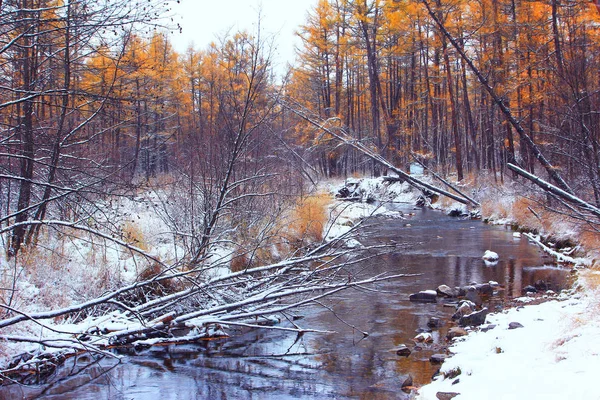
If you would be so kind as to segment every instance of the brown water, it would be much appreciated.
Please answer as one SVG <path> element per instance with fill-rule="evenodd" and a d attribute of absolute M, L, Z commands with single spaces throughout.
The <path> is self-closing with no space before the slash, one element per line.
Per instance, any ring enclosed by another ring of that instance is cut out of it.
<path fill-rule="evenodd" d="M 455 309 L 437 304 L 419 304 L 408 302 L 408 294 L 425 289 L 434 289 L 441 284 L 461 286 L 474 282 L 496 281 L 505 287 L 504 296 L 520 296 L 523 287 L 542 279 L 559 291 L 564 285 L 569 272 L 556 266 L 525 239 L 515 239 L 507 228 L 490 226 L 479 222 L 448 217 L 438 212 L 397 205 L 401 211 L 416 213 L 410 221 L 379 219 L 363 235 L 363 243 L 398 242 L 400 250 L 372 260 L 360 267 L 370 275 L 385 271 L 396 273 L 418 273 L 422 275 L 377 285 L 376 291 L 349 290 L 326 301 L 336 314 L 317 306 L 299 311 L 305 318 L 297 322 L 302 326 L 336 331 L 336 334 L 308 334 L 299 338 L 293 334 L 267 330 L 239 332 L 230 339 L 211 341 L 195 345 L 155 347 L 138 353 L 125 354 L 121 364 L 105 359 L 90 364 L 89 358 L 69 361 L 48 384 L 35 388 L 13 387 L 0 390 L 0 399 L 37 397 L 48 399 L 235 399 L 401 399 L 406 396 L 400 389 L 398 376 L 411 374 L 415 385 L 427 384 L 439 367 L 428 362 L 430 354 L 444 352 L 447 324 L 433 331 L 435 343 L 413 352 L 408 358 L 396 356 L 394 348 L 403 342 L 413 348 L 412 338 L 425 327 L 431 317 L 449 318 Z M 488 248 L 500 254 L 500 262 L 494 267 L 485 266 L 481 257 Z M 348 324 L 370 333 L 367 338 Z"/>

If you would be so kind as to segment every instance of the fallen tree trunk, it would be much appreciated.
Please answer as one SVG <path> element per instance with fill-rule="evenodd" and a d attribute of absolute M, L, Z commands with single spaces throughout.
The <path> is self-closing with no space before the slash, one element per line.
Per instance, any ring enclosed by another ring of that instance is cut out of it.
<path fill-rule="evenodd" d="M 558 187 L 551 184 L 513 164 L 507 164 L 508 168 L 537 185 L 545 191 L 554 195 L 560 198 L 566 202 L 592 214 L 600 219 L 600 209 L 570 193 L 567 192 Z"/>
<path fill-rule="evenodd" d="M 467 64 L 471 70 L 477 77 L 480 83 L 488 93 L 494 102 L 500 109 L 508 122 L 512 125 L 519 135 L 521 141 L 525 143 L 532 152 L 535 157 L 545 169 L 554 182 L 565 192 L 573 194 L 572 190 L 562 178 L 555 168 L 545 157 L 539 148 L 521 126 L 503 100 L 490 85 L 487 79 L 474 64 L 464 51 L 462 46 L 450 34 L 440 19 L 432 9 L 431 6 L 427 0 L 421 0 L 426 8 L 430 17 L 432 18 L 442 34 L 447 38 L 460 56 Z"/>
<path fill-rule="evenodd" d="M 439 175 L 437 174 L 429 168 L 422 162 L 421 162 L 415 154 L 412 154 L 414 160 L 426 170 L 430 173 L 432 174 L 432 176 L 439 180 L 451 189 L 453 190 L 461 196 L 468 200 L 473 204 L 480 207 L 480 203 L 465 194 L 453 185 Z"/>
<path fill-rule="evenodd" d="M 321 123 L 313 119 L 304 113 L 300 112 L 297 108 L 291 106 L 284 101 L 280 101 L 283 106 L 298 116 L 314 126 L 360 152 L 386 168 L 394 172 L 400 177 L 414 187 L 423 192 L 427 190 L 447 197 L 464 204 L 471 204 L 476 206 L 480 205 L 472 199 L 454 194 L 415 178 L 393 165 L 379 154 L 362 143 L 352 138 L 341 128 L 336 128 L 341 132 L 337 132 L 325 126 L 325 123 Z"/>

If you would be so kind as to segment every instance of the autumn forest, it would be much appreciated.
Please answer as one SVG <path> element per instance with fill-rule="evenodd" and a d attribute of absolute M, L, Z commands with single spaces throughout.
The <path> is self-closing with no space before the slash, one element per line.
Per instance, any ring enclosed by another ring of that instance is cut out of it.
<path fill-rule="evenodd" d="M 223 38 L 207 48 L 176 54 L 169 41 L 166 4 L 149 2 L 143 6 L 127 2 L 11 0 L 2 2 L 2 105 L 2 225 L 13 228 L 12 251 L 17 251 L 23 240 L 31 243 L 40 227 L 24 224 L 27 220 L 44 220 L 51 205 L 68 215 L 70 197 L 166 175 L 186 176 L 191 179 L 223 179 L 229 174 L 251 175 L 260 169 L 303 175 L 345 176 L 355 173 L 384 173 L 354 150 L 327 137 L 311 121 L 342 129 L 349 137 L 368 144 L 400 168 L 417 158 L 444 174 L 453 173 L 459 178 L 485 170 L 505 175 L 507 162 L 514 162 L 535 173 L 537 166 L 533 153 L 521 138 L 528 135 L 574 184 L 590 192 L 600 203 L 599 94 L 598 12 L 589 2 L 521 1 L 319 1 L 298 31 L 302 41 L 297 63 L 284 78 L 273 73 L 270 41 L 255 32 L 239 32 Z M 458 49 L 463 51 L 522 128 L 521 137 L 484 88 Z M 453 40 L 443 35 L 428 12 L 435 14 Z M 235 158 L 235 168 L 227 169 L 229 158 Z"/>

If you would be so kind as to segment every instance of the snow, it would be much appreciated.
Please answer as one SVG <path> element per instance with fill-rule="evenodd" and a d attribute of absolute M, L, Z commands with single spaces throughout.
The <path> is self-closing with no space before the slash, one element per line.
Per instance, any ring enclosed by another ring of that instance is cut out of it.
<path fill-rule="evenodd" d="M 440 371 L 445 374 L 460 367 L 461 375 L 446 379 L 442 376 L 430 384 L 419 388 L 417 400 L 435 400 L 437 392 L 450 392 L 461 393 L 455 399 L 459 400 L 489 398 L 500 399 L 532 399 L 536 398 L 551 399 L 600 399 L 600 394 L 593 383 L 600 368 L 600 351 L 594 346 L 600 341 L 600 320 L 597 315 L 600 306 L 592 285 L 587 287 L 584 278 L 581 284 L 582 294 L 564 293 L 556 299 L 537 305 L 527 305 L 496 314 L 489 314 L 486 322 L 497 326 L 486 332 L 478 331 L 458 340 L 450 347 L 450 351 L 456 354 L 445 361 Z M 524 328 L 508 329 L 510 322 L 520 322 Z M 526 297 L 519 300 L 534 301 Z"/>
<path fill-rule="evenodd" d="M 484 259 L 482 260 L 491 261 L 489 262 L 497 261 L 499 260 L 499 256 L 497 253 L 490 250 L 486 250 L 482 258 Z"/>

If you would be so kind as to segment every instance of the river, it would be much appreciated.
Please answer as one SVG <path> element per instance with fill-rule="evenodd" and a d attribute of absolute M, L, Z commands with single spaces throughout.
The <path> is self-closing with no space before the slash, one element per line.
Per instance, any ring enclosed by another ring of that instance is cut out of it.
<path fill-rule="evenodd" d="M 449 217 L 439 212 L 407 205 L 393 205 L 398 210 L 411 216 L 407 219 L 379 219 L 363 232 L 363 243 L 398 243 L 397 250 L 366 262 L 359 268 L 371 275 L 386 271 L 421 275 L 382 283 L 368 290 L 349 290 L 323 302 L 336 313 L 317 305 L 298 311 L 304 318 L 296 321 L 300 326 L 333 331 L 337 333 L 296 335 L 279 331 L 267 330 L 238 332 L 229 339 L 209 341 L 195 345 L 159 346 L 137 352 L 124 353 L 120 364 L 108 359 L 94 360 L 87 356 L 69 360 L 47 384 L 36 388 L 14 387 L 0 391 L 0 398 L 28 398 L 38 396 L 45 399 L 308 399 L 401 399 L 407 396 L 400 391 L 400 376 L 411 375 L 416 386 L 428 383 L 439 367 L 429 362 L 429 355 L 445 351 L 448 320 L 455 310 L 440 302 L 432 304 L 412 303 L 408 301 L 408 294 L 445 284 L 452 287 L 494 280 L 504 288 L 499 296 L 519 297 L 523 287 L 542 279 L 558 292 L 565 284 L 570 271 L 559 267 L 524 238 L 515 238 L 507 227 L 486 225 L 479 221 Z M 427 325 L 432 316 L 446 322 L 439 328 L 433 329 L 434 344 L 415 349 L 414 336 Z M 497 252 L 501 258 L 496 266 L 486 266 L 481 258 L 487 248 Z M 409 357 L 399 357 L 393 349 L 404 343 L 414 350 Z M 370 333 L 366 338 L 360 331 Z"/>

